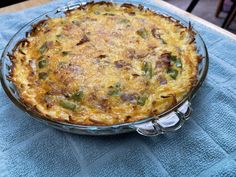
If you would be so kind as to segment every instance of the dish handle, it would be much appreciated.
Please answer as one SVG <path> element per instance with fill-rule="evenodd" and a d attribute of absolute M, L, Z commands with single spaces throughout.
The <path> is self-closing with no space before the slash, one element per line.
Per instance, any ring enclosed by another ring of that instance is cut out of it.
<path fill-rule="evenodd" d="M 192 111 L 191 104 L 189 101 L 186 101 L 176 110 L 160 118 L 158 118 L 158 117 L 153 120 L 142 124 L 136 125 L 134 127 L 139 134 L 146 136 L 155 136 L 169 132 L 173 132 L 177 130 L 182 127 L 185 121 L 189 118 Z"/>

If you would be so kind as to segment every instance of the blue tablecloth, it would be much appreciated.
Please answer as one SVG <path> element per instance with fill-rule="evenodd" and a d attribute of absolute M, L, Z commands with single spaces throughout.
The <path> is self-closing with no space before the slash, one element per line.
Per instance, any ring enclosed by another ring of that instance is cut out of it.
<path fill-rule="evenodd" d="M 135 133 L 114 136 L 102 137 L 96 137 L 73 135 L 55 130 L 44 125 L 34 120 L 14 106 L 5 94 L 1 87 L 0 90 L 0 176 L 6 177 L 25 176 L 110 176 L 181 176 L 236 176 L 236 59 L 236 41 L 199 23 L 192 21 L 195 28 L 199 31 L 206 43 L 209 51 L 210 63 L 210 67 L 207 79 L 194 100 L 192 105 L 194 110 L 190 120 L 179 131 L 156 137 L 143 137 Z M 0 53 L 14 33 L 27 22 L 41 14 L 65 3 L 66 1 L 60 0 L 38 7 L 15 13 L 0 15 Z"/>

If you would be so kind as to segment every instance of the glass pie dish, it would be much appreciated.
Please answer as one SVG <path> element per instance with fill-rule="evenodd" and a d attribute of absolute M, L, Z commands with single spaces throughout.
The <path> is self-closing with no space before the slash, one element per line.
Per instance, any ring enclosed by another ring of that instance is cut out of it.
<path fill-rule="evenodd" d="M 89 1 L 85 1 L 76 3 L 71 1 L 63 7 L 57 8 L 57 9 L 42 15 L 27 24 L 16 33 L 9 42 L 6 47 L 2 55 L 1 62 L 1 72 L 0 76 L 2 85 L 5 91 L 14 104 L 22 110 L 27 113 L 33 118 L 50 126 L 67 132 L 79 134 L 94 135 L 108 135 L 117 134 L 134 131 L 137 131 L 139 134 L 147 136 L 153 136 L 169 132 L 178 130 L 190 116 L 192 110 L 191 107 L 191 102 L 197 91 L 202 84 L 206 76 L 208 68 L 208 56 L 206 47 L 200 35 L 195 31 L 195 41 L 197 50 L 199 55 L 203 57 L 199 64 L 198 69 L 197 78 L 197 82 L 192 88 L 186 96 L 176 105 L 170 109 L 156 116 L 150 117 L 143 120 L 134 122 L 119 124 L 108 126 L 87 126 L 61 122 L 44 117 L 38 112 L 34 109 L 28 106 L 26 106 L 20 98 L 19 94 L 16 88 L 9 78 L 10 78 L 12 62 L 9 57 L 14 49 L 14 48 L 19 41 L 24 38 L 26 33 L 32 30 L 32 25 L 42 20 L 49 18 L 53 18 L 65 16 L 65 11 L 78 7 L 83 4 Z M 168 16 L 168 13 L 151 4 L 141 3 L 145 7 L 163 15 Z M 189 23 L 187 23 L 181 19 L 176 17 L 171 19 L 178 21 L 184 26 L 188 27 Z M 122 1 L 114 1 L 117 3 L 123 3 L 128 1 Z M 132 0 L 132 4 L 136 5 L 140 3 L 140 2 L 137 3 Z"/>

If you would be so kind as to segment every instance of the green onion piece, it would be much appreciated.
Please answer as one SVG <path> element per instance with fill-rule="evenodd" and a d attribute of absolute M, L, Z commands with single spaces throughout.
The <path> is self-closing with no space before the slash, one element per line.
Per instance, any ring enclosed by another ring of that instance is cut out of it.
<path fill-rule="evenodd" d="M 63 51 L 62 54 L 64 56 L 66 56 L 72 52 L 70 51 Z"/>
<path fill-rule="evenodd" d="M 66 66 L 68 63 L 69 62 L 61 61 L 57 63 L 59 64 L 57 66 L 61 68 Z"/>
<path fill-rule="evenodd" d="M 146 101 L 148 98 L 148 97 L 144 95 L 142 96 L 137 96 L 136 99 L 138 105 L 143 106 L 145 105 Z"/>
<path fill-rule="evenodd" d="M 177 68 L 182 68 L 182 63 L 180 59 L 177 59 L 175 63 Z"/>
<path fill-rule="evenodd" d="M 96 11 L 93 13 L 96 15 L 100 15 L 100 12 Z"/>
<path fill-rule="evenodd" d="M 66 24 L 66 21 L 62 21 L 60 22 L 62 25 Z"/>
<path fill-rule="evenodd" d="M 46 42 L 39 48 L 39 52 L 42 54 L 47 50 L 48 50 L 47 42 Z"/>
<path fill-rule="evenodd" d="M 64 36 L 63 34 L 62 34 L 57 34 L 56 37 L 60 39 L 65 37 Z"/>
<path fill-rule="evenodd" d="M 176 79 L 178 75 L 178 70 L 172 68 L 168 68 L 167 71 L 167 73 L 171 78 Z"/>
<path fill-rule="evenodd" d="M 102 15 L 109 16 L 115 16 L 115 14 L 111 13 L 105 13 Z"/>
<path fill-rule="evenodd" d="M 147 73 L 149 69 L 149 63 L 148 62 L 144 62 L 142 69 L 145 73 Z"/>
<path fill-rule="evenodd" d="M 172 55 L 171 54 L 170 59 L 171 61 L 176 62 L 177 58 L 176 56 Z"/>
<path fill-rule="evenodd" d="M 149 35 L 147 30 L 144 28 L 141 29 L 137 31 L 136 30 L 136 34 L 143 38 L 143 39 L 147 39 Z"/>
<path fill-rule="evenodd" d="M 119 96 L 120 95 L 121 87 L 120 89 L 121 86 L 119 82 L 117 83 L 113 86 L 110 87 L 108 93 L 109 96 Z"/>
<path fill-rule="evenodd" d="M 72 23 L 77 26 L 81 26 L 80 25 L 79 21 L 75 20 L 73 20 Z"/>
<path fill-rule="evenodd" d="M 40 69 L 46 67 L 48 63 L 47 60 L 43 59 L 41 59 L 38 63 L 38 65 Z"/>
<path fill-rule="evenodd" d="M 122 19 L 118 22 L 121 24 L 127 24 L 131 21 L 127 19 L 126 19 Z"/>
<path fill-rule="evenodd" d="M 74 111 L 76 109 L 76 105 L 73 103 L 65 100 L 61 100 L 63 101 L 60 101 L 60 106 L 66 109 L 68 109 Z"/>
<path fill-rule="evenodd" d="M 174 65 L 175 64 L 177 68 L 181 68 L 182 67 L 182 63 L 180 59 L 173 55 L 170 56 L 171 64 L 172 65 Z"/>
<path fill-rule="evenodd" d="M 153 72 L 152 63 L 150 62 L 144 62 L 142 69 L 147 77 L 150 79 L 153 77 Z"/>
<path fill-rule="evenodd" d="M 46 72 L 42 72 L 40 73 L 39 74 L 39 79 L 44 80 L 48 77 L 48 74 Z"/>
<path fill-rule="evenodd" d="M 81 100 L 83 97 L 84 96 L 83 91 L 78 91 L 80 92 L 75 93 L 71 96 L 71 100 L 72 99 L 76 101 L 81 101 Z"/>

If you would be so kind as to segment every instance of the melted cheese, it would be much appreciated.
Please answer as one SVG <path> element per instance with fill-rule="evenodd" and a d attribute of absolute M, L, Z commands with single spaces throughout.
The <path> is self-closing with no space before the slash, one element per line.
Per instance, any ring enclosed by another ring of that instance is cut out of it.
<path fill-rule="evenodd" d="M 128 5 L 119 5 L 108 3 L 90 3 L 72 11 L 68 11 L 64 17 L 45 20 L 35 25 L 29 37 L 18 45 L 14 53 L 13 61 L 12 80 L 18 89 L 22 100 L 29 106 L 33 107 L 47 118 L 79 124 L 88 125 L 110 125 L 135 121 L 160 114 L 174 106 L 190 91 L 196 79 L 198 59 L 192 30 L 186 28 L 169 18 L 156 14 L 152 11 Z"/>

